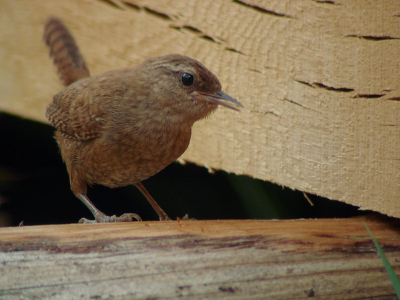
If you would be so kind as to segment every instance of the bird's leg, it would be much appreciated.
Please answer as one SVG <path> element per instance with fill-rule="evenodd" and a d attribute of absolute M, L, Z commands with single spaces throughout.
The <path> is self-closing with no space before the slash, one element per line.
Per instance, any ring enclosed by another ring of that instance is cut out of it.
<path fill-rule="evenodd" d="M 135 184 L 136 186 L 146 198 L 158 215 L 161 222 L 162 221 L 169 221 L 171 220 L 169 217 L 157 203 L 146 189 L 142 184 L 143 183 L 139 182 Z"/>
<path fill-rule="evenodd" d="M 78 223 L 98 223 L 119 222 L 130 222 L 134 219 L 139 220 L 137 221 L 142 221 L 140 217 L 136 214 L 132 213 L 128 213 L 124 214 L 119 217 L 114 216 L 108 216 L 104 214 L 104 213 L 97 209 L 87 196 L 86 194 L 82 193 L 78 195 L 78 198 L 85 204 L 87 208 L 91 211 L 95 218 L 95 220 L 89 220 L 85 218 L 81 218 Z"/>

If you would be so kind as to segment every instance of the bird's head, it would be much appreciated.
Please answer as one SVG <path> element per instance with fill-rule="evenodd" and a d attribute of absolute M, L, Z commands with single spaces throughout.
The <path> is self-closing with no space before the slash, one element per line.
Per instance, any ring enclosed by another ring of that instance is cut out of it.
<path fill-rule="evenodd" d="M 149 59 L 143 62 L 145 67 L 143 71 L 148 76 L 148 80 L 151 84 L 152 95 L 159 95 L 156 100 L 158 104 L 162 107 L 163 111 L 171 116 L 176 116 L 177 119 L 183 118 L 185 120 L 194 122 L 207 116 L 220 105 L 224 106 L 237 111 L 240 110 L 236 107 L 243 107 L 239 102 L 221 91 L 221 85 L 217 77 L 199 62 L 191 58 L 176 54 L 173 54 Z"/>

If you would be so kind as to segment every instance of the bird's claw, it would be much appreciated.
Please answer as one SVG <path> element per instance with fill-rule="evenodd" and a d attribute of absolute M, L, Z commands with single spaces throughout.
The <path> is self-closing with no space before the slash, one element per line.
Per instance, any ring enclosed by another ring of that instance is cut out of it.
<path fill-rule="evenodd" d="M 132 222 L 134 218 L 138 221 L 142 221 L 142 220 L 139 215 L 138 215 L 134 213 L 126 213 L 118 217 L 115 215 L 111 216 L 103 215 L 98 215 L 95 220 L 89 220 L 85 218 L 81 218 L 78 223 L 84 224 L 99 223 L 103 223 L 122 222 Z"/>

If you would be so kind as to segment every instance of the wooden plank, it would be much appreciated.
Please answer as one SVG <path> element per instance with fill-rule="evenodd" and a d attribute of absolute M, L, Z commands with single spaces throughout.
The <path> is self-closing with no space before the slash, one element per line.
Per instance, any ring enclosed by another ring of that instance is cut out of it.
<path fill-rule="evenodd" d="M 400 221 L 381 218 L 363 218 L 313 220 L 263 221 L 237 220 L 215 221 L 145 222 L 84 225 L 79 224 L 4 228 L 0 228 L 0 299 L 14 299 L 26 297 L 37 299 L 163 299 L 182 297 L 189 299 L 282 299 L 303 299 L 309 297 L 316 299 L 396 299 L 393 288 L 362 221 L 366 222 L 380 243 L 396 273 L 400 275 Z"/>
<path fill-rule="evenodd" d="M 240 114 L 221 109 L 209 119 L 196 124 L 191 145 L 182 158 L 199 164 L 240 174 L 245 174 L 311 193 L 338 200 L 400 218 L 400 183 L 400 128 L 399 124 L 400 102 L 399 24 L 400 22 L 398 0 L 373 0 L 311 1 L 307 0 L 261 1 L 250 0 L 224 1 L 205 0 L 191 1 L 157 0 L 114 2 L 121 4 L 123 9 L 106 1 L 91 0 L 79 1 L 30 1 L 22 0 L 1 2 L 0 58 L 3 63 L 0 73 L 0 109 L 45 122 L 44 111 L 51 98 L 61 87 L 41 38 L 44 22 L 49 15 L 61 16 L 73 32 L 93 74 L 97 74 L 111 69 L 131 67 L 147 57 L 173 53 L 185 54 L 200 60 L 220 78 L 225 91 L 239 100 L 246 107 Z"/>

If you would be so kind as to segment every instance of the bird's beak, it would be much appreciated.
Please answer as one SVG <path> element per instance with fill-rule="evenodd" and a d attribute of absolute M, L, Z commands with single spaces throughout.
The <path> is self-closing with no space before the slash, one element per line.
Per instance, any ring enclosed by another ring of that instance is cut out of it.
<path fill-rule="evenodd" d="M 209 93 L 197 92 L 198 94 L 202 96 L 202 100 L 221 105 L 237 111 L 241 111 L 239 109 L 234 106 L 231 105 L 231 103 L 235 104 L 236 106 L 243 107 L 243 105 L 239 102 L 233 98 L 224 93 L 220 91 L 219 92 L 213 93 Z"/>

